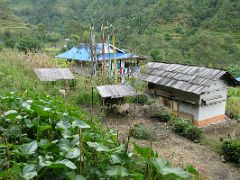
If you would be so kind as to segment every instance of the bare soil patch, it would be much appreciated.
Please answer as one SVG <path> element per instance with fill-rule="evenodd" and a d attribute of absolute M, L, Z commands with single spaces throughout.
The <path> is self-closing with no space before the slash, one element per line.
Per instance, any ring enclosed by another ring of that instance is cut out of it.
<path fill-rule="evenodd" d="M 210 147 L 206 144 L 195 143 L 183 137 L 177 135 L 171 131 L 170 127 L 165 123 L 158 122 L 147 118 L 134 116 L 136 117 L 116 118 L 104 118 L 104 124 L 108 127 L 113 129 L 118 130 L 120 138 L 124 139 L 127 137 L 129 129 L 129 123 L 132 127 L 135 124 L 141 123 L 145 125 L 150 128 L 154 129 L 157 139 L 157 141 L 153 142 L 131 138 L 131 142 L 137 142 L 138 144 L 152 146 L 154 150 L 158 152 L 159 156 L 168 160 L 173 164 L 179 166 L 186 166 L 187 164 L 191 164 L 198 169 L 200 173 L 205 179 L 228 180 L 240 180 L 240 167 L 229 163 L 225 162 L 221 156 Z M 232 130 L 233 126 L 237 126 L 234 122 L 233 124 L 225 127 L 221 127 L 213 131 L 209 128 L 203 133 L 207 140 L 213 140 L 213 143 L 219 141 L 219 137 L 223 137 L 227 136 Z M 218 135 L 216 137 L 216 130 Z M 138 113 L 141 114 L 141 112 Z"/>

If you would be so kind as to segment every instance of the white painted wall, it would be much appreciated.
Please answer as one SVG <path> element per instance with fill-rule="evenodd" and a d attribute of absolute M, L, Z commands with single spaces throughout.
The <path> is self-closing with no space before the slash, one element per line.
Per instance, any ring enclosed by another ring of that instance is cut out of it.
<path fill-rule="evenodd" d="M 179 106 L 177 107 L 179 107 L 178 112 L 181 112 L 193 115 L 195 121 L 196 119 L 197 121 L 199 114 L 199 109 L 198 105 L 189 104 L 189 103 L 178 102 Z"/>
<path fill-rule="evenodd" d="M 207 89 L 205 93 L 200 96 L 200 100 L 199 113 L 198 117 L 196 120 L 200 121 L 203 120 L 220 115 L 226 114 L 225 113 L 226 104 L 227 94 L 227 90 L 228 86 L 223 80 L 219 80 L 217 81 L 216 81 Z M 214 104 L 208 105 L 203 105 L 201 104 L 202 100 L 210 99 L 218 96 L 222 96 L 221 101 Z"/>
<path fill-rule="evenodd" d="M 190 114 L 194 116 L 194 120 L 199 121 L 214 117 L 216 116 L 225 114 L 225 113 L 227 94 L 228 85 L 222 80 L 217 80 L 211 84 L 211 86 L 206 89 L 205 93 L 201 94 L 200 96 L 185 92 L 180 91 L 172 88 L 161 86 L 155 85 L 151 88 L 155 89 L 153 88 L 159 89 L 168 93 L 170 93 L 176 97 L 178 97 L 183 100 L 188 101 L 193 101 L 197 103 L 196 105 L 191 104 L 186 102 L 178 101 L 178 112 L 180 112 Z M 204 105 L 202 104 L 202 100 L 210 99 L 218 96 L 222 96 L 221 101 L 214 104 L 208 105 Z"/>
<path fill-rule="evenodd" d="M 200 106 L 199 109 L 199 115 L 197 119 L 195 119 L 199 121 L 203 120 L 213 117 L 225 114 L 226 101 L 224 101 L 224 102 L 206 106 Z"/>

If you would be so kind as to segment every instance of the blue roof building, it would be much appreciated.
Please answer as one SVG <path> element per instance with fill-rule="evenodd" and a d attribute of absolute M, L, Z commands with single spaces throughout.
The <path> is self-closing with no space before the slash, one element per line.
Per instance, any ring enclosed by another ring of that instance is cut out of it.
<path fill-rule="evenodd" d="M 111 60 L 110 66 L 112 76 L 113 75 L 115 74 L 113 61 L 114 59 L 114 48 L 116 48 L 117 70 L 118 75 L 121 76 L 122 81 L 124 81 L 124 76 L 127 76 L 135 74 L 140 71 L 139 62 L 139 60 L 143 60 L 146 58 L 142 57 L 139 57 L 138 55 L 130 53 L 126 53 L 126 52 L 118 48 L 117 48 L 110 44 L 105 43 L 104 47 L 105 51 L 105 59 L 106 61 Z M 88 66 L 88 62 L 91 62 L 91 47 L 88 45 L 84 44 L 80 44 L 79 46 L 71 48 L 71 49 L 63 53 L 56 56 L 56 58 L 60 58 L 70 60 L 74 60 L 78 62 L 76 65 L 77 72 L 80 74 L 86 74 Z M 101 62 L 104 60 L 102 53 L 102 43 L 97 43 L 96 46 L 96 55 L 95 59 L 97 60 L 98 64 L 98 66 L 102 64 Z M 109 66 L 108 62 L 105 66 Z"/>
<path fill-rule="evenodd" d="M 236 80 L 240 82 L 240 77 L 237 77 Z"/>
<path fill-rule="evenodd" d="M 70 59 L 80 61 L 86 62 L 90 62 L 91 60 L 91 49 L 89 46 L 82 44 L 81 43 L 78 47 L 74 47 L 71 49 L 61 54 L 56 56 L 56 58 Z M 117 60 L 132 59 L 140 59 L 140 57 L 134 54 L 129 53 L 125 53 L 123 50 L 116 48 L 116 58 Z M 109 43 L 109 48 L 107 44 L 106 44 L 105 45 L 105 60 L 111 59 L 112 61 L 114 58 L 114 47 L 110 44 Z M 96 47 L 96 51 L 97 57 L 96 56 L 97 61 L 101 61 L 103 60 L 102 51 L 102 43 L 97 43 Z"/>

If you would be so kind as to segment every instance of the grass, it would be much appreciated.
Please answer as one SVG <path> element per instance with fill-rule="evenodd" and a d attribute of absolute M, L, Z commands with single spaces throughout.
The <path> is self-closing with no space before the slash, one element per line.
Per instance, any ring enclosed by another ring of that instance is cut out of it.
<path fill-rule="evenodd" d="M 142 124 L 135 124 L 131 129 L 131 136 L 132 136 L 137 139 L 140 139 L 152 141 L 156 141 L 157 139 L 155 133 L 153 129 L 146 126 Z"/>
<path fill-rule="evenodd" d="M 24 55 L 24 54 L 8 50 L 3 50 L 0 54 L 0 91 L 1 94 L 5 92 L 14 91 L 20 93 L 30 92 L 33 91 L 41 93 L 46 93 L 50 95 L 56 96 L 60 96 L 59 89 L 64 86 L 64 82 L 59 81 L 54 84 L 45 82 L 40 82 L 35 74 L 32 69 L 36 67 L 66 67 L 65 61 L 52 58 L 45 54 L 37 53 L 39 54 L 29 54 L 29 56 Z M 78 106 L 87 106 L 91 105 L 92 101 L 92 86 L 93 88 L 93 101 L 94 105 L 99 105 L 101 101 L 100 100 L 96 87 L 97 86 L 108 82 L 104 78 L 100 76 L 92 78 L 86 77 L 82 77 L 75 74 L 76 81 L 76 85 L 75 90 L 67 90 L 67 96 L 64 102 Z"/>
<path fill-rule="evenodd" d="M 228 94 L 227 104 L 226 111 L 227 115 L 239 121 L 240 121 L 240 88 L 230 88 Z"/>

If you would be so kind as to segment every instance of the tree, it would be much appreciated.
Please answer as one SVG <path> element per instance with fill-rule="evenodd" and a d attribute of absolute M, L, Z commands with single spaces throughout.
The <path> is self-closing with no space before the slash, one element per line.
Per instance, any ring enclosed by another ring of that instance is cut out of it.
<path fill-rule="evenodd" d="M 19 42 L 17 47 L 19 51 L 23 51 L 26 54 L 28 51 L 35 52 L 40 49 L 40 43 L 37 39 L 29 37 L 30 36 L 24 36 L 26 37 L 22 37 Z"/>
<path fill-rule="evenodd" d="M 150 56 L 151 56 L 153 60 L 158 61 L 156 60 L 161 60 L 161 58 L 160 51 L 155 49 L 150 51 Z"/>
<path fill-rule="evenodd" d="M 51 42 L 55 42 L 59 41 L 62 37 L 61 34 L 57 33 L 53 33 L 55 32 L 51 33 L 47 33 L 46 35 L 47 41 Z"/>
<path fill-rule="evenodd" d="M 16 42 L 14 39 L 15 38 L 7 38 L 4 40 L 4 44 L 6 47 L 14 49 Z"/>

